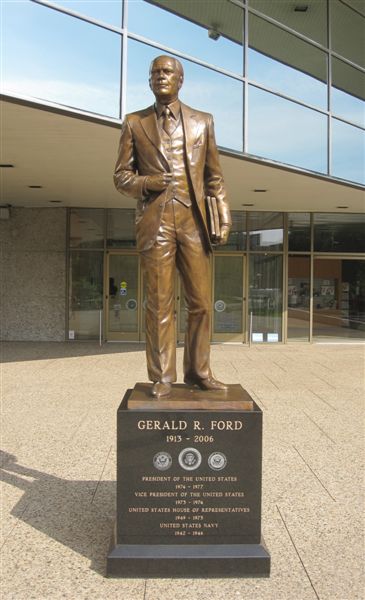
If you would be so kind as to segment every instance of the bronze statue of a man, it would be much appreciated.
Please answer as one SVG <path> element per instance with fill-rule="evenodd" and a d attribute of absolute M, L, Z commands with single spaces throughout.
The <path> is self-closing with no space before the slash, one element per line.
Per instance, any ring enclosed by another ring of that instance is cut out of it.
<path fill-rule="evenodd" d="M 127 115 L 123 123 L 118 156 L 114 177 L 116 188 L 122 193 L 137 199 L 136 224 L 136 238 L 145 278 L 147 297 L 146 320 L 146 347 L 148 374 L 153 383 L 152 396 L 169 396 L 172 382 L 176 381 L 176 348 L 174 306 L 174 283 L 176 266 L 182 279 L 188 315 L 186 328 L 184 358 L 184 382 L 189 385 L 196 385 L 205 390 L 225 390 L 227 386 L 213 378 L 210 367 L 210 318 L 211 314 L 209 253 L 212 249 L 208 231 L 205 198 L 209 196 L 216 198 L 220 224 L 220 236 L 217 243 L 226 244 L 230 230 L 231 220 L 214 134 L 213 119 L 211 115 L 188 107 L 177 98 L 183 82 L 183 67 L 177 59 L 167 56 L 159 56 L 151 63 L 149 81 L 150 87 L 156 98 L 155 104 L 143 110 Z"/>

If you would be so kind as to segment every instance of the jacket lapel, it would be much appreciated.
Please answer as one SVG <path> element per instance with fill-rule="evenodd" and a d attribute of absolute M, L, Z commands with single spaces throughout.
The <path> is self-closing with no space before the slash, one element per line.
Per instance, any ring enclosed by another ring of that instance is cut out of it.
<path fill-rule="evenodd" d="M 186 151 L 188 159 L 188 164 L 192 160 L 193 148 L 199 134 L 199 123 L 196 112 L 185 105 L 181 102 L 181 111 L 183 123 L 185 138 Z"/>
<path fill-rule="evenodd" d="M 156 116 L 155 111 L 153 105 L 149 111 L 147 115 L 141 118 L 141 124 L 147 136 L 153 144 L 158 150 L 167 162 L 167 158 L 165 154 L 160 135 L 158 129 Z"/>

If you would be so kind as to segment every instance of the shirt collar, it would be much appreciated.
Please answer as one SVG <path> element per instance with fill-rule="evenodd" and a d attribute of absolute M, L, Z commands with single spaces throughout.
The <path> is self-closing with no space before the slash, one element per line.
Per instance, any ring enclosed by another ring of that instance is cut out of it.
<path fill-rule="evenodd" d="M 178 99 L 173 102 L 167 105 L 162 104 L 157 101 L 156 100 L 155 107 L 158 118 L 160 118 L 163 112 L 166 107 L 167 106 L 171 112 L 172 115 L 175 120 L 178 120 L 180 113 L 180 102 Z"/>

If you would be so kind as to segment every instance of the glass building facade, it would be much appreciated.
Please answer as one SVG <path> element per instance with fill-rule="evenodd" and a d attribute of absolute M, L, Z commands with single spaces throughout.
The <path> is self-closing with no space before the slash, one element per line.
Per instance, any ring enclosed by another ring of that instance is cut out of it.
<path fill-rule="evenodd" d="M 154 102 L 146 83 L 150 62 L 158 54 L 173 54 L 182 62 L 186 75 L 180 99 L 214 115 L 217 143 L 227 155 L 251 159 L 358 186 L 364 185 L 365 99 L 365 5 L 357 0 L 308 0 L 304 2 L 260 0 L 206 0 L 192 3 L 185 0 L 53 1 L 29 0 L 3 3 L 3 51 L 2 82 L 5 95 L 29 99 L 43 105 L 62 106 L 64 110 L 118 125 L 126 113 L 140 109 Z M 212 341 L 263 343 L 341 339 L 356 340 L 365 338 L 365 279 L 364 214 L 297 212 L 234 210 L 229 244 L 216 250 L 212 258 Z M 134 209 L 73 208 L 68 210 L 66 339 L 98 339 L 101 325 L 105 340 L 144 340 L 144 284 L 134 237 Z M 179 340 L 183 338 L 185 322 L 185 302 L 177 280 L 176 321 Z"/>
<path fill-rule="evenodd" d="M 146 1 L 142 0 L 92 1 L 59 0 L 55 3 L 29 0 L 3 3 L 3 90 L 11 95 L 20 95 L 63 105 L 71 110 L 85 111 L 117 121 L 126 113 L 145 107 L 153 98 L 146 93 L 146 76 L 151 60 L 158 53 L 172 53 L 182 61 L 186 75 L 181 100 L 214 114 L 218 145 L 228 150 L 357 183 L 364 183 L 365 71 L 364 57 L 365 21 L 363 2 L 356 0 L 307 0 L 304 4 L 285 0 L 205 0 L 199 3 L 180 0 Z"/>
<path fill-rule="evenodd" d="M 232 211 L 233 225 L 228 244 L 215 250 L 211 262 L 213 284 L 211 292 L 212 306 L 211 339 L 216 342 L 271 343 L 291 341 L 365 340 L 365 215 L 334 213 L 293 213 Z M 104 315 L 103 336 L 109 340 L 144 341 L 144 309 L 145 301 L 143 277 L 135 244 L 134 225 L 134 209 L 70 209 L 69 214 L 69 243 L 68 254 L 69 276 L 68 335 L 70 339 L 95 339 L 99 337 L 100 313 Z M 177 280 L 176 291 L 176 323 L 178 340 L 183 342 L 185 323 L 185 305 L 182 291 Z"/>

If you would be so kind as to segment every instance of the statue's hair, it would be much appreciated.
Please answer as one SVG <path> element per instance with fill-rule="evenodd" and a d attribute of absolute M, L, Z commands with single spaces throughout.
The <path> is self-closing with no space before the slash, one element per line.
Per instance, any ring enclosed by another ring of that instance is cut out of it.
<path fill-rule="evenodd" d="M 166 55 L 163 55 L 155 57 L 151 63 L 149 72 L 151 76 L 151 74 L 153 65 L 159 59 L 163 58 L 167 58 L 175 63 L 175 67 L 179 72 L 182 77 L 184 76 L 184 72 L 183 67 L 180 61 L 176 58 L 171 56 Z"/>

